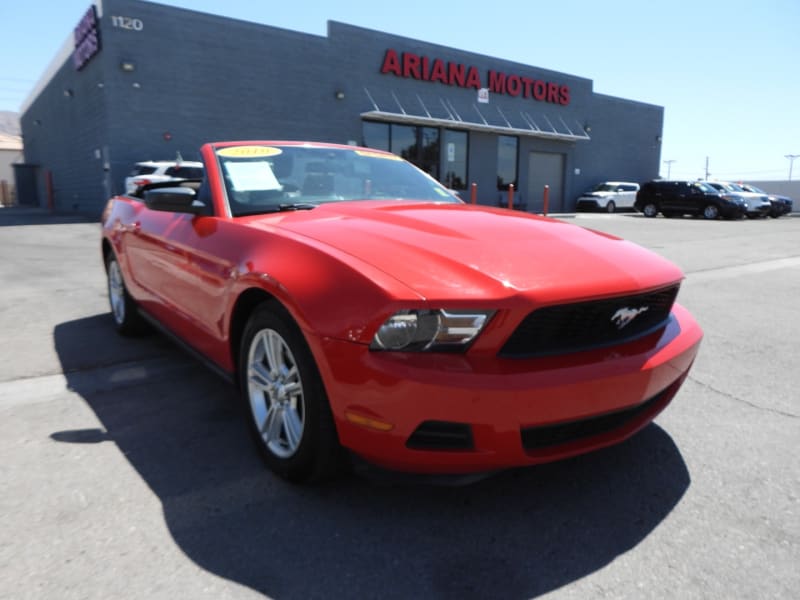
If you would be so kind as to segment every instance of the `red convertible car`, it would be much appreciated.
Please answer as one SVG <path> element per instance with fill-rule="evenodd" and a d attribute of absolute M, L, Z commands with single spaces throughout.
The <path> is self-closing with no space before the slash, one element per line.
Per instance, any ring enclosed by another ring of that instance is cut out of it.
<path fill-rule="evenodd" d="M 465 204 L 435 180 L 394 154 L 363 148 L 315 143 L 250 141 L 211 143 L 203 146 L 204 180 L 160 183 L 109 200 L 102 218 L 102 243 L 112 316 L 119 333 L 132 335 L 148 323 L 157 326 L 238 385 L 246 404 L 253 436 L 269 468 L 293 482 L 330 477 L 351 455 L 390 470 L 434 474 L 478 473 L 557 460 L 620 442 L 646 426 L 671 400 L 688 374 L 703 334 L 698 324 L 675 300 L 683 275 L 676 266 L 639 246 L 608 235 L 521 212 Z"/>

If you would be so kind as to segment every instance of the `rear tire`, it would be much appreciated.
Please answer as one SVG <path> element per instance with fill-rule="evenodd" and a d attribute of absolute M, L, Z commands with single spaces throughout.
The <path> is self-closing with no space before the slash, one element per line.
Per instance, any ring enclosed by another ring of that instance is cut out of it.
<path fill-rule="evenodd" d="M 113 252 L 109 252 L 106 258 L 107 288 L 111 313 L 116 329 L 121 335 L 130 336 L 140 335 L 147 330 L 147 324 L 138 312 L 138 306 L 129 293 L 125 285 L 121 269 L 117 258 Z"/>
<path fill-rule="evenodd" d="M 658 206 L 654 203 L 651 202 L 644 205 L 642 209 L 642 212 L 646 218 L 653 218 L 657 216 L 659 211 Z"/>
<path fill-rule="evenodd" d="M 330 407 L 317 366 L 300 330 L 282 306 L 272 303 L 263 303 L 254 310 L 245 328 L 240 347 L 238 374 L 241 392 L 248 410 L 250 431 L 265 463 L 276 474 L 292 482 L 308 482 L 328 479 L 337 473 L 343 463 L 343 450 L 339 444 Z"/>
<path fill-rule="evenodd" d="M 720 214 L 718 207 L 712 204 L 709 204 L 704 207 L 702 214 L 703 218 L 707 220 L 714 220 L 719 218 Z"/>

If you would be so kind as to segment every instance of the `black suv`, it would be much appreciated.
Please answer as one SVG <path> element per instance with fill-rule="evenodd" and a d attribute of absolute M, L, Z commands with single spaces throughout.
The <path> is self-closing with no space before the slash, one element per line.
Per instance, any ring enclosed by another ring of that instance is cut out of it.
<path fill-rule="evenodd" d="M 687 214 L 697 215 L 707 219 L 716 219 L 721 216 L 727 218 L 742 218 L 746 211 L 746 205 L 742 199 L 734 195 L 722 193 L 706 183 L 699 181 L 690 181 L 658 180 L 643 184 L 638 192 L 634 206 L 637 211 L 641 212 L 647 217 L 655 217 L 660 212 L 666 217 L 677 217 Z"/>

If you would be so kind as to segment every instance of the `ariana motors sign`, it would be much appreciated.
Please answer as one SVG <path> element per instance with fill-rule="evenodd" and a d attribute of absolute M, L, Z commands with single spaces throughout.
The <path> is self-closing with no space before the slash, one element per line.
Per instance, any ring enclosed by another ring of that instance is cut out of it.
<path fill-rule="evenodd" d="M 387 49 L 379 72 L 403 78 L 426 81 L 464 88 L 487 89 L 492 93 L 523 98 L 565 106 L 570 103 L 570 91 L 569 86 L 548 81 L 489 69 L 483 78 L 476 67 L 407 52 L 398 53 L 395 49 Z"/>

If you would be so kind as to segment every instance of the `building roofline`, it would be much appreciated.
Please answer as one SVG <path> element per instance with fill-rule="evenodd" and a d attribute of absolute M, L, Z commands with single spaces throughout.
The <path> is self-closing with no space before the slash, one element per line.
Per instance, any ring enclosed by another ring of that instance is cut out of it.
<path fill-rule="evenodd" d="M 43 73 L 39 78 L 23 102 L 19 110 L 20 114 L 24 114 L 30 107 L 39 95 L 47 86 L 61 68 L 71 57 L 75 47 L 74 38 L 74 34 L 71 30 L 67 37 Z M 93 3 L 96 6 L 98 18 L 102 17 L 102 0 L 94 0 Z"/>

